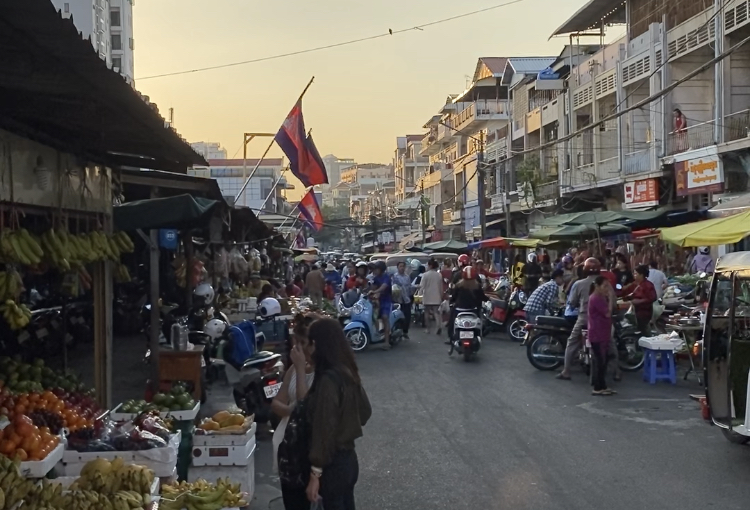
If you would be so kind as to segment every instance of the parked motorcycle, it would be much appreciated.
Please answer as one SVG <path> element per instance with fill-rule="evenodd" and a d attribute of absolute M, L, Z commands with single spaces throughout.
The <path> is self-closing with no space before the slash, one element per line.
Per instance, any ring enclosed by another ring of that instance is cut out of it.
<path fill-rule="evenodd" d="M 546 371 L 553 370 L 563 365 L 567 343 L 574 324 L 563 316 L 539 316 L 536 320 L 536 324 L 527 326 L 528 333 L 522 344 L 527 347 L 527 358 L 532 365 L 539 370 Z M 621 370 L 631 372 L 640 370 L 645 360 L 638 342 L 641 336 L 634 324 L 623 318 L 613 321 L 618 353 L 618 364 Z M 591 364 L 587 362 L 587 353 L 584 346 L 579 356 L 585 370 Z"/>
<path fill-rule="evenodd" d="M 367 294 L 361 293 L 358 300 L 352 308 L 351 320 L 344 329 L 346 337 L 355 351 L 362 351 L 369 343 L 374 344 L 385 342 L 384 332 L 375 326 L 376 321 L 373 317 L 373 305 L 370 301 Z M 400 309 L 399 305 L 395 304 L 389 317 L 390 333 L 389 343 L 396 346 L 404 337 L 405 318 L 403 313 Z"/>
<path fill-rule="evenodd" d="M 474 311 L 464 310 L 457 310 L 457 315 L 454 321 L 453 328 L 453 337 L 451 340 L 451 348 L 449 354 L 452 355 L 454 348 L 461 355 L 463 355 L 465 361 L 470 361 L 476 356 L 481 346 L 481 341 L 482 321 Z"/>
<path fill-rule="evenodd" d="M 489 295 L 490 300 L 483 303 L 482 307 L 483 313 L 483 320 L 482 331 L 485 336 L 494 331 L 507 331 L 511 339 L 519 341 L 523 341 L 525 334 L 525 328 L 527 323 L 525 313 L 523 309 L 527 301 L 527 297 L 521 288 L 517 287 L 512 291 L 508 300 L 502 300 Z"/>

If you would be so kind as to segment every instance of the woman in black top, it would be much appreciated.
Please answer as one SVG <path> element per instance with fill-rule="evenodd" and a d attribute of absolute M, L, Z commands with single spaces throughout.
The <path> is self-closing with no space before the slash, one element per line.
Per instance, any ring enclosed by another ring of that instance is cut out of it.
<path fill-rule="evenodd" d="M 315 379 L 308 395 L 308 414 L 311 425 L 311 435 L 309 459 L 311 466 L 310 479 L 306 490 L 308 501 L 314 502 L 321 498 L 325 510 L 355 510 L 354 487 L 357 481 L 359 469 L 354 440 L 362 436 L 362 429 L 370 417 L 372 411 L 366 392 L 362 386 L 353 352 L 344 335 L 342 328 L 337 320 L 327 318 L 315 321 L 309 328 L 308 335 L 310 342 L 311 356 L 315 363 Z"/>
<path fill-rule="evenodd" d="M 616 266 L 612 271 L 616 278 L 618 284 L 623 288 L 635 281 L 634 276 L 630 268 L 626 257 L 620 253 L 616 253 Z M 615 289 L 618 296 L 621 294 L 620 290 Z"/>

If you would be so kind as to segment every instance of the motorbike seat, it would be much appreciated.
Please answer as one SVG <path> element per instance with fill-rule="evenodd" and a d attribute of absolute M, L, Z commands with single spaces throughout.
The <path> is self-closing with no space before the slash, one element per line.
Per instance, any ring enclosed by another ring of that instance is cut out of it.
<path fill-rule="evenodd" d="M 572 330 L 572 325 L 566 318 L 557 316 L 536 316 L 536 326 L 544 326 L 557 328 L 562 329 Z"/>
<path fill-rule="evenodd" d="M 249 358 L 243 363 L 243 368 L 260 364 L 264 364 L 270 361 L 275 361 L 280 359 L 281 355 L 277 353 L 273 353 L 268 351 L 258 351 Z"/>

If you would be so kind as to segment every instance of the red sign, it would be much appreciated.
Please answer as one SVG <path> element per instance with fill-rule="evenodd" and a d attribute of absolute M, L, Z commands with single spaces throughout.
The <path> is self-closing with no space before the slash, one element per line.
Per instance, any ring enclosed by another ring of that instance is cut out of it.
<path fill-rule="evenodd" d="M 657 179 L 651 179 L 640 180 L 624 183 L 624 204 L 625 208 L 639 208 L 657 206 L 659 205 L 659 183 Z"/>

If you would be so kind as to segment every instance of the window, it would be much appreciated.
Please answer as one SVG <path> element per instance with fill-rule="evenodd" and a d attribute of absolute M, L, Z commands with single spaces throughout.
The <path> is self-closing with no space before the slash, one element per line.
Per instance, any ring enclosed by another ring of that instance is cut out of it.
<path fill-rule="evenodd" d="M 134 40 L 135 39 L 131 38 L 129 40 L 129 46 L 130 50 L 134 50 L 135 49 L 134 47 L 135 45 Z"/>
<path fill-rule="evenodd" d="M 112 68 L 120 72 L 122 71 L 122 61 L 121 57 L 112 57 Z"/>
<path fill-rule="evenodd" d="M 66 2 L 65 4 L 64 2 L 64 11 L 62 11 L 66 14 L 69 14 L 70 12 L 70 4 Z"/>
<path fill-rule="evenodd" d="M 111 44 L 112 50 L 122 50 L 122 44 L 121 35 L 119 34 L 113 34 L 111 37 Z"/>
<path fill-rule="evenodd" d="M 121 25 L 121 18 L 119 9 L 115 10 L 110 11 L 110 25 L 113 27 L 120 27 Z"/>

